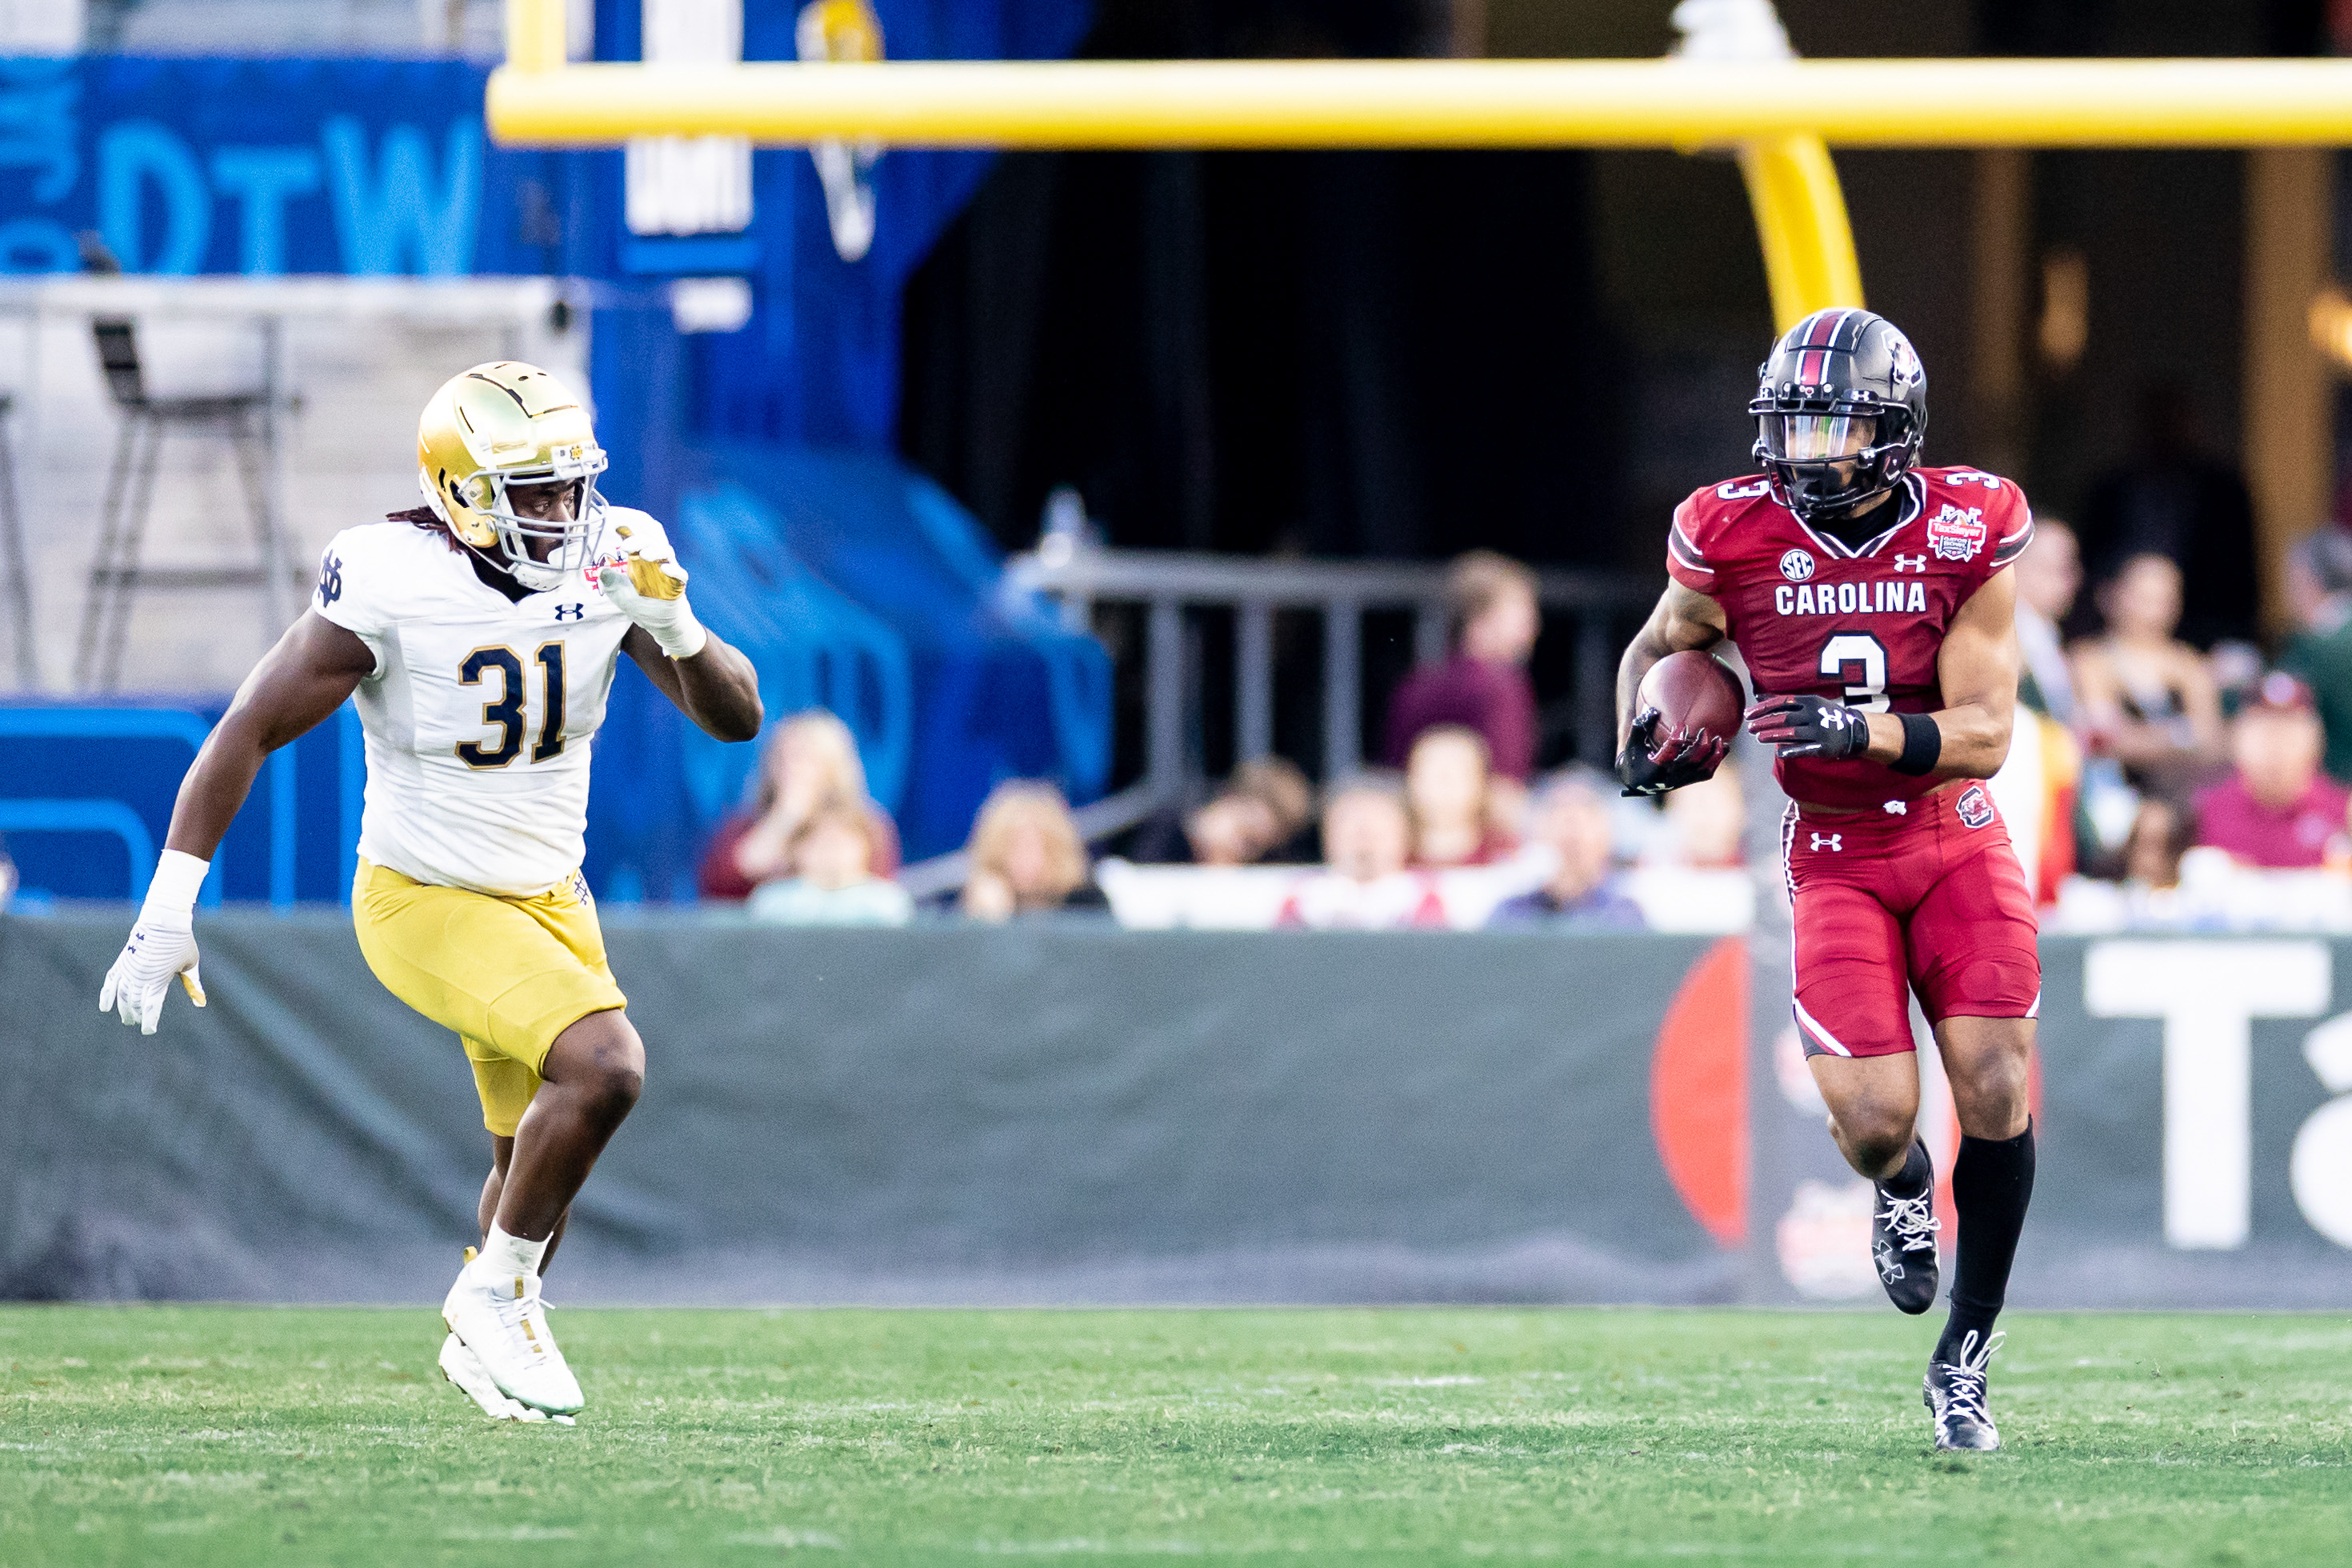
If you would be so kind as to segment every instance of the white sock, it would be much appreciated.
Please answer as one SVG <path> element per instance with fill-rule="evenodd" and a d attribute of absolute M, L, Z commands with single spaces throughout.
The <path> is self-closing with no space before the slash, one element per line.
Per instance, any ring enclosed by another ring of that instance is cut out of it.
<path fill-rule="evenodd" d="M 537 1293 L 540 1264 L 549 1246 L 549 1239 L 531 1241 L 510 1235 L 493 1223 L 473 1268 L 479 1269 L 483 1279 L 499 1282 L 503 1288 L 513 1289 L 518 1296 Z M 508 1284 L 515 1279 L 522 1282 L 519 1287 Z"/>

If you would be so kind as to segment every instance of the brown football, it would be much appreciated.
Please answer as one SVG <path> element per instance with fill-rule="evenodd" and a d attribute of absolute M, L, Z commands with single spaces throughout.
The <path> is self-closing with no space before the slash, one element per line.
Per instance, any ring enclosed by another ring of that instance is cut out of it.
<path fill-rule="evenodd" d="M 1655 734 L 1662 736 L 1693 726 L 1727 740 L 1737 738 L 1747 702 L 1744 685 L 1738 674 L 1717 657 L 1705 651 L 1688 650 L 1670 654 L 1653 666 L 1641 681 L 1637 711 L 1656 708 L 1662 716 Z"/>

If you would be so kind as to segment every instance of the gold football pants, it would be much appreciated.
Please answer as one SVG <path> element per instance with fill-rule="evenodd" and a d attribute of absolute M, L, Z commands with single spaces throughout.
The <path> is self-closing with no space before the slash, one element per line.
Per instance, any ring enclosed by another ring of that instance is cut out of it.
<path fill-rule="evenodd" d="M 362 858 L 352 895 L 354 922 L 362 951 L 374 974 L 400 1001 L 460 1036 L 474 1074 L 488 1131 L 510 1138 L 540 1086 L 546 1055 L 562 1031 L 590 1013 L 625 1008 L 626 1000 L 611 975 L 593 901 L 576 872 L 545 893 L 517 900 L 419 882 Z"/>

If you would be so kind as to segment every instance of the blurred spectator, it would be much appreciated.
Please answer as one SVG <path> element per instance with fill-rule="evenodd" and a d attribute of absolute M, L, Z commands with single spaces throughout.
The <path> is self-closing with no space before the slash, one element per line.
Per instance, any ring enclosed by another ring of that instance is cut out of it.
<path fill-rule="evenodd" d="M 874 832 L 872 815 L 859 803 L 837 798 L 821 805 L 803 820 L 790 848 L 794 876 L 761 884 L 749 900 L 748 912 L 753 920 L 789 925 L 892 926 L 906 924 L 912 915 L 911 899 L 899 885 L 873 874 Z"/>
<path fill-rule="evenodd" d="M 740 901 L 760 883 L 793 874 L 790 849 L 801 827 L 824 803 L 837 799 L 862 803 L 872 820 L 872 873 L 886 879 L 895 876 L 900 862 L 899 841 L 888 814 L 870 798 L 854 737 L 842 721 L 827 710 L 809 710 L 777 724 L 763 751 L 750 808 L 731 814 L 721 823 L 703 857 L 697 880 L 702 898 Z"/>
<path fill-rule="evenodd" d="M 1404 784 L 1412 835 L 1411 860 L 1417 868 L 1431 869 L 1492 864 L 1516 851 L 1516 840 L 1504 835 L 1493 823 L 1487 745 L 1475 731 L 1458 725 L 1442 725 L 1424 730 L 1412 744 Z"/>
<path fill-rule="evenodd" d="M 2200 451 L 2189 399 L 2178 386 L 2157 385 L 2144 392 L 2140 408 L 2140 451 L 2130 463 L 2103 477 L 2094 486 L 2079 520 L 2082 551 L 2095 580 L 2105 581 L 2137 555 L 2158 554 L 2173 562 L 2188 585 L 2179 626 L 2183 638 L 2201 650 L 2224 638 L 2251 639 L 2257 635 L 2256 558 L 2251 499 L 2244 479 L 2235 468 Z"/>
<path fill-rule="evenodd" d="M 2073 608 L 2083 581 L 2078 544 L 2073 530 L 2063 521 L 2047 517 L 2036 519 L 2034 536 L 2016 563 L 2016 627 L 2025 667 L 2020 698 L 2027 706 L 2070 726 L 2075 722 L 2077 700 L 2060 627 Z"/>
<path fill-rule="evenodd" d="M 1668 830 L 1664 847 L 1668 863 L 1696 869 L 1736 868 L 1744 863 L 1743 844 L 1746 824 L 1744 796 L 1736 769 L 1726 765 L 1711 778 L 1672 791 L 1665 796 L 1664 810 Z"/>
<path fill-rule="evenodd" d="M 1555 776 L 1536 799 L 1531 816 L 1534 840 L 1558 856 L 1556 870 L 1541 888 L 1502 902 L 1487 919 L 1486 930 L 1508 930 L 1551 926 L 1639 930 L 1645 924 L 1642 910 L 1620 889 L 1612 873 L 1612 794 L 1591 771 L 1576 767 Z"/>
<path fill-rule="evenodd" d="M 2193 647 L 2171 636 L 2181 614 L 2181 572 L 2161 554 L 2143 553 L 2131 557 L 2098 593 L 2107 628 L 2103 636 L 2076 646 L 2074 675 L 2086 742 L 2121 761 L 2140 790 L 2164 795 L 2183 795 L 2202 782 L 2221 759 L 2222 742 L 2220 697 L 2204 660 Z"/>
<path fill-rule="evenodd" d="M 1527 566 L 1491 551 L 1474 551 L 1455 559 L 1449 570 L 1445 593 L 1454 631 L 1454 652 L 1447 661 L 1418 669 L 1395 689 L 1388 712 L 1384 760 L 1391 768 L 1404 766 L 1420 735 L 1436 726 L 1457 726 L 1472 730 L 1486 742 L 1489 767 L 1498 782 L 1497 820 L 1509 826 L 1518 820 L 1534 767 L 1538 733 L 1535 691 L 1525 668 L 1541 627 L 1537 577 Z"/>
<path fill-rule="evenodd" d="M 1329 795 L 1321 826 L 1328 867 L 1305 876 L 1285 899 L 1275 918 L 1276 926 L 1334 929 L 1442 928 L 1447 922 L 1434 879 L 1407 870 L 1411 826 L 1402 790 L 1391 778 L 1367 776 Z"/>
<path fill-rule="evenodd" d="M 1292 864 L 1309 858 L 1300 842 L 1312 817 L 1313 790 L 1302 773 L 1285 758 L 1270 756 L 1241 763 L 1215 795 L 1187 812 L 1170 807 L 1156 813 L 1138 828 L 1129 857 L 1140 864 L 1245 865 L 1270 859 Z"/>
<path fill-rule="evenodd" d="M 1265 803 L 1274 819 L 1276 836 L 1272 847 L 1257 858 L 1285 864 L 1316 863 L 1320 858 L 1315 826 L 1315 790 L 1302 771 L 1286 758 L 1272 755 L 1241 763 L 1229 780 L 1229 788 L 1244 791 Z"/>
<path fill-rule="evenodd" d="M 2076 538 L 2068 525 L 2055 518 L 2036 518 L 2034 536 L 2017 563 L 2015 626 L 2022 658 L 2017 713 L 2009 755 L 1990 784 L 2027 881 L 2040 905 L 2053 902 L 2076 863 L 2075 812 L 2083 781 L 2083 758 L 2072 731 L 2080 706 L 2060 627 L 2074 605 L 2082 579 Z M 2119 787 L 2123 782 L 2111 759 L 2104 764 Z"/>
<path fill-rule="evenodd" d="M 967 847 L 972 866 L 961 897 L 961 910 L 968 919 L 993 922 L 1062 910 L 1107 910 L 1108 902 L 1094 881 L 1085 845 L 1065 798 L 1055 787 L 1043 782 L 1013 780 L 998 784 L 981 808 Z"/>
<path fill-rule="evenodd" d="M 2151 800 L 2143 802 L 2124 848 L 2124 879 L 2127 888 L 2155 892 L 2169 892 L 2179 887 L 2182 858 L 2191 846 L 2190 822 L 2186 813 L 2169 801 Z"/>
<path fill-rule="evenodd" d="M 2280 664 L 2310 687 L 2326 736 L 2325 769 L 2339 781 L 2352 782 L 2352 535 L 2330 524 L 2300 541 L 2287 552 L 2285 584 L 2289 607 L 2299 628 L 2284 648 Z"/>
<path fill-rule="evenodd" d="M 2236 770 L 2228 780 L 2202 792 L 2197 798 L 2198 844 L 2221 848 L 2243 864 L 2268 868 L 2317 868 L 2326 861 L 2331 844 L 2344 835 L 2352 793 L 2319 773 L 2325 738 L 2307 688 L 2293 676 L 2278 670 L 2266 677 L 2231 727 L 2231 744 Z"/>
<path fill-rule="evenodd" d="M 2200 899 L 2183 887 L 2184 861 L 2191 855 L 2221 858 L 2226 877 L 2228 856 L 2215 849 L 2191 850 L 2192 822 L 2188 813 L 2171 802 L 2152 798 L 2139 804 L 2120 851 L 2122 880 L 2116 884 L 2079 876 L 2067 878 L 2053 908 L 2043 911 L 2043 930 L 2086 933 L 2131 930 L 2165 931 L 2227 928 L 2211 899 Z"/>

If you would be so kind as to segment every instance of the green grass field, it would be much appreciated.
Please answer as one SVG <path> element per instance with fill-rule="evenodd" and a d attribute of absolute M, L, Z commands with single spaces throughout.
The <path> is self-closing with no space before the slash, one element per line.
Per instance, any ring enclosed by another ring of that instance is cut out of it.
<path fill-rule="evenodd" d="M 429 1310 L 0 1309 L 0 1563 L 757 1563 L 798 1550 L 842 1561 L 945 1562 L 995 1555 L 1251 1557 L 1425 1563 L 1489 1556 L 1547 1556 L 1597 1563 L 1864 1561 L 2279 1564 L 2352 1562 L 2352 1320 L 2339 1317 L 2014 1315 L 1993 1388 L 2009 1447 L 1998 1456 L 1933 1457 L 1916 1391 L 1929 1326 L 1887 1314 L 1502 1310 L 982 1311 L 557 1310 L 555 1321 L 592 1402 L 577 1428 L 493 1426 L 438 1378 L 439 1328 Z"/>

